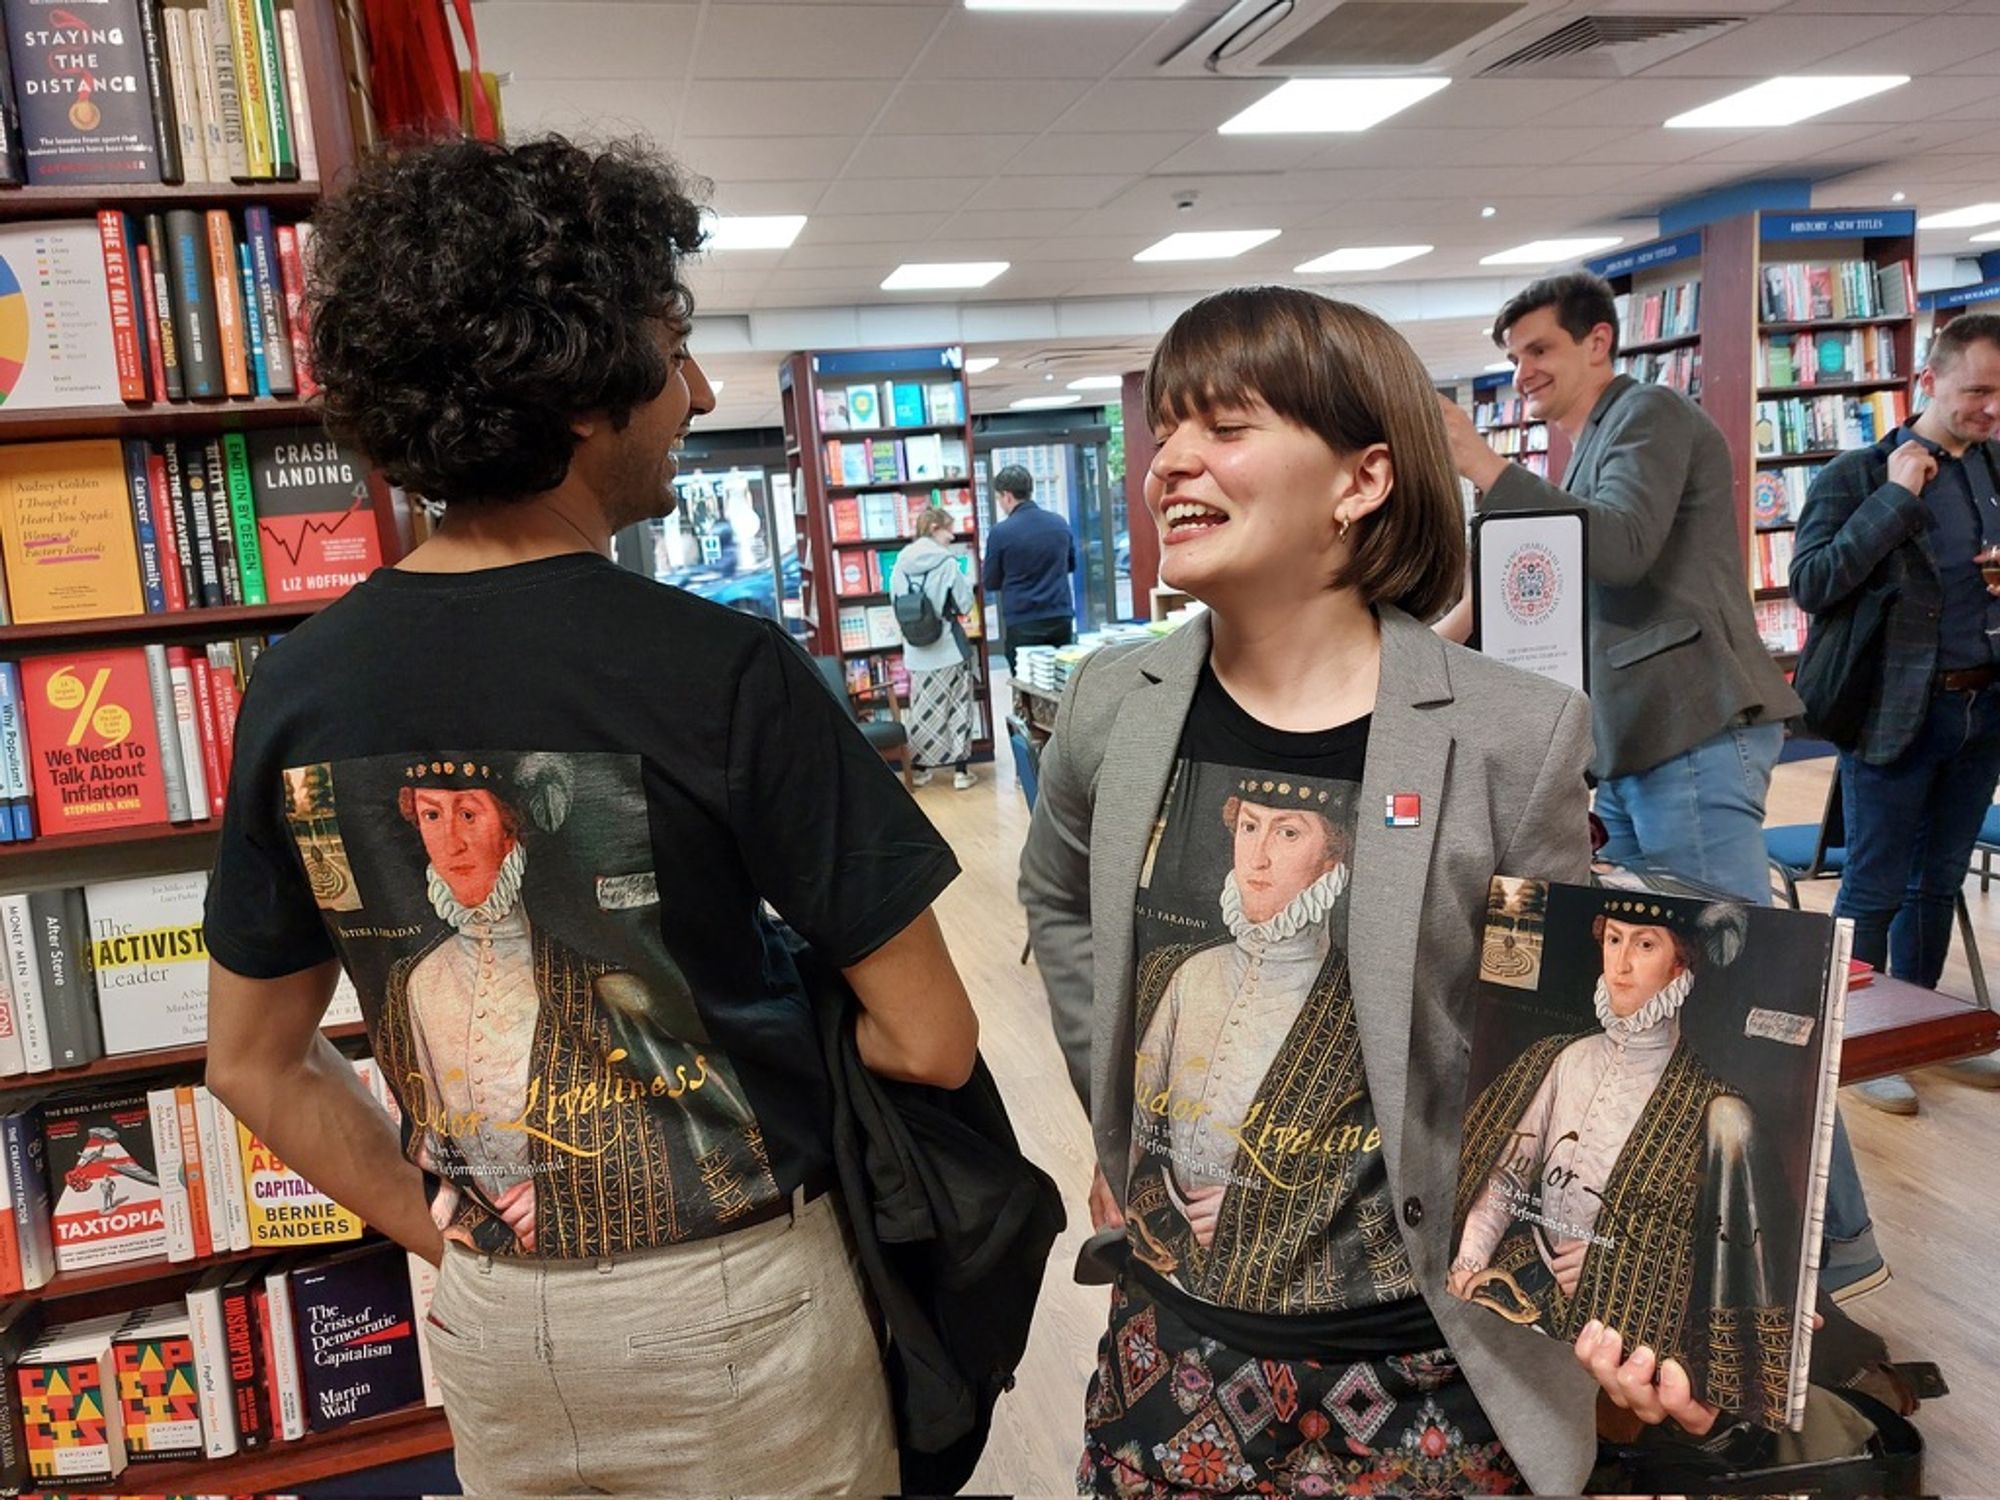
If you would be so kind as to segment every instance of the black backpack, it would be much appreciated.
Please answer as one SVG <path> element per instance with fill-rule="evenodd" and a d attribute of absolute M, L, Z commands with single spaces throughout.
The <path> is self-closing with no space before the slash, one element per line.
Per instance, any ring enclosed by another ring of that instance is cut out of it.
<path fill-rule="evenodd" d="M 1854 594 L 1814 618 L 1793 676 L 1793 685 L 1804 706 L 1807 730 L 1843 749 L 1858 749 L 1872 708 L 1879 701 L 1887 645 L 1888 623 L 1900 593 L 1893 555 L 1883 560 Z"/>
<path fill-rule="evenodd" d="M 892 601 L 895 619 L 906 643 L 920 647 L 932 645 L 940 639 L 944 630 L 944 622 L 928 594 L 925 576 L 911 575 L 907 587 Z"/>

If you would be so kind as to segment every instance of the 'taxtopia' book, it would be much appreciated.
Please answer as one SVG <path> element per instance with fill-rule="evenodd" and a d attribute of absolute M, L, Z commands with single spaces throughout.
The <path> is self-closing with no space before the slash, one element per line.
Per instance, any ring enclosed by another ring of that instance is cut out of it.
<path fill-rule="evenodd" d="M 1847 929 L 1824 916 L 1634 891 L 1495 880 L 1482 952 L 1449 1286 L 1454 1294 L 1568 1342 L 1592 1319 L 1686 1368 L 1697 1397 L 1766 1427 L 1797 1427 L 1803 1408 L 1845 992 Z"/>

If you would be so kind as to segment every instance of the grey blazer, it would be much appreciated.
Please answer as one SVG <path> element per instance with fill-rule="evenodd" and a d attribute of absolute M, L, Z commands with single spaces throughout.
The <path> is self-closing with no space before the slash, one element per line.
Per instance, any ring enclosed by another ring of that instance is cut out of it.
<path fill-rule="evenodd" d="M 1481 509 L 1582 508 L 1588 516 L 1591 693 L 1600 779 L 1647 771 L 1719 734 L 1736 722 L 1781 722 L 1803 714 L 1802 705 L 1757 636 L 1733 488 L 1734 468 L 1722 432 L 1696 404 L 1676 391 L 1618 376 L 1602 394 L 1576 444 L 1560 488 L 1512 464 L 1481 501 Z"/>
<path fill-rule="evenodd" d="M 1584 771 L 1592 750 L 1587 701 L 1566 689 L 1447 644 L 1406 614 L 1383 607 L 1380 684 L 1367 749 L 1350 894 L 1349 957 L 1364 1065 L 1412 1271 L 1499 1436 L 1535 1490 L 1577 1494 L 1595 1457 L 1594 1386 L 1566 1346 L 1454 1300 L 1445 1289 L 1479 942 L 1491 876 L 1507 872 L 1573 882 L 1587 880 L 1590 853 Z M 1133 921 L 1139 874 L 1211 639 L 1203 616 L 1159 642 L 1095 653 L 1073 674 L 1041 765 L 1039 795 L 1021 865 L 1020 891 L 1058 1036 L 1076 1088 L 1090 1110 L 1098 1162 L 1121 1201 L 1129 1166 L 1135 1065 Z M 1420 825 L 1393 829 L 1372 816 L 1392 792 L 1420 796 Z"/>

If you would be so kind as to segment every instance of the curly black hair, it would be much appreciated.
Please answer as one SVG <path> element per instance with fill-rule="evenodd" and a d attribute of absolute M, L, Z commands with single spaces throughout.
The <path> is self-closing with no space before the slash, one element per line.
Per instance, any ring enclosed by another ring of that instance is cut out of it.
<path fill-rule="evenodd" d="M 550 490 L 565 477 L 577 441 L 568 424 L 582 413 L 605 412 L 617 426 L 664 389 L 671 370 L 656 338 L 659 323 L 686 324 L 694 307 L 681 264 L 701 243 L 700 209 L 681 173 L 655 151 L 629 141 L 591 151 L 553 135 L 508 146 L 464 140 L 427 143 L 370 158 L 316 217 L 309 295 L 313 364 L 329 428 L 358 445 L 395 482 L 428 498 L 459 505 L 507 502 Z"/>

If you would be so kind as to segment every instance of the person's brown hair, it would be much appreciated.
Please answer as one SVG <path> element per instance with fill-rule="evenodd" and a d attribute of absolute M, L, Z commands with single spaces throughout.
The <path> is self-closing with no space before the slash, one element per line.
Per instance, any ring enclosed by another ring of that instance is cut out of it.
<path fill-rule="evenodd" d="M 933 506 L 926 509 L 920 517 L 916 535 L 921 536 L 929 536 L 931 532 L 941 529 L 956 532 L 956 524 L 950 512 L 941 507 Z"/>
<path fill-rule="evenodd" d="M 1969 313 L 1960 315 L 1936 331 L 1928 351 L 1924 367 L 1936 374 L 1950 369 L 1970 346 L 1977 342 L 1988 342 L 2000 348 L 2000 315 L 1985 313 Z"/>
<path fill-rule="evenodd" d="M 1356 524 L 1352 554 L 1331 585 L 1355 589 L 1368 604 L 1387 603 L 1428 621 L 1456 602 L 1464 583 L 1466 552 L 1463 509 L 1435 387 L 1409 344 L 1384 319 L 1359 307 L 1294 287 L 1256 286 L 1227 290 L 1202 299 L 1175 320 L 1154 353 L 1144 381 L 1144 404 L 1153 426 L 1260 398 L 1278 415 L 1318 435 L 1337 453 L 1350 455 L 1377 443 L 1387 444 L 1395 474 L 1388 502 Z"/>

